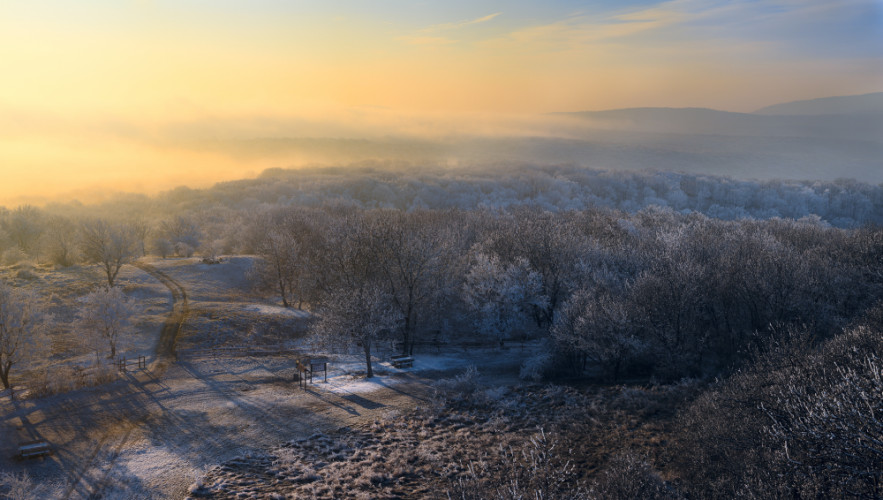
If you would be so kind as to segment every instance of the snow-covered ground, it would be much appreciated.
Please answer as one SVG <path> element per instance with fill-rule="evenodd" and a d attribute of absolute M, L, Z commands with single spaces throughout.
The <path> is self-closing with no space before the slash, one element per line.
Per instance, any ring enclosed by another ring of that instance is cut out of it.
<path fill-rule="evenodd" d="M 288 308 L 274 305 L 262 304 L 240 304 L 240 306 L 243 311 L 267 315 L 271 315 L 288 316 L 296 318 L 305 319 L 310 317 L 309 313 L 300 309 Z"/>
<path fill-rule="evenodd" d="M 14 372 L 29 373 L 63 365 L 74 365 L 85 366 L 94 362 L 95 357 L 84 337 L 75 327 L 76 314 L 87 294 L 107 283 L 104 273 L 96 266 L 75 266 L 58 269 L 40 266 L 19 265 L 0 269 L 0 278 L 14 286 L 33 291 L 46 305 L 47 311 L 53 318 L 53 327 L 49 333 L 49 357 L 30 360 L 25 364 L 14 366 Z M 167 288 L 143 271 L 133 266 L 123 266 L 115 282 L 128 296 L 136 300 L 138 306 L 136 314 L 132 319 L 133 327 L 131 333 L 121 338 L 118 347 L 121 354 L 131 358 L 141 355 L 150 356 L 154 353 L 160 330 L 173 304 Z M 28 279 L 17 278 L 23 268 L 27 270 Z"/>
<path fill-rule="evenodd" d="M 440 376 L 452 376 L 475 364 L 491 384 L 515 380 L 518 365 L 532 350 L 516 348 L 501 350 L 496 348 L 415 354 L 414 368 L 395 369 L 388 362 L 389 351 L 378 349 L 374 365 L 376 377 L 364 380 L 364 356 L 358 352 L 331 355 L 327 383 L 319 373 L 305 390 L 291 379 L 295 369 L 293 355 L 242 357 L 183 356 L 178 362 L 153 361 L 150 370 L 130 372 L 122 380 L 102 386 L 34 400 L 12 401 L 0 398 L 0 471 L 25 471 L 41 481 L 56 481 L 68 498 L 86 498 L 96 494 L 109 498 L 183 498 L 189 485 L 210 466 L 247 454 L 260 454 L 282 443 L 321 432 L 364 427 L 392 411 L 399 411 L 425 402 L 432 392 L 431 383 Z M 244 274 L 250 265 L 249 257 L 236 257 L 217 265 L 202 264 L 198 259 L 153 260 L 149 263 L 175 279 L 188 293 L 191 311 L 178 344 L 194 347 L 227 343 L 249 343 L 285 340 L 288 345 L 303 346 L 305 356 L 313 355 L 300 327 L 310 314 L 280 307 L 272 298 L 254 294 Z M 172 309 L 168 290 L 140 270 L 127 266 L 120 277 L 127 294 L 149 304 L 139 324 L 140 339 L 129 339 L 132 352 L 151 352 L 165 316 Z M 12 460 L 19 442 L 37 438 L 47 439 L 54 451 L 50 457 L 23 462 Z M 71 278 L 45 271 L 40 286 L 48 289 L 64 280 L 83 280 L 82 276 Z"/>

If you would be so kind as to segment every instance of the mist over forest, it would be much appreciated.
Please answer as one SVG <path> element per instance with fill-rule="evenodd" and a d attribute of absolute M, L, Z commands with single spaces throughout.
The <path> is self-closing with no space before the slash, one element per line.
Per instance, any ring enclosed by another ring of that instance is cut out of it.
<path fill-rule="evenodd" d="M 143 125 L 111 117 L 99 119 L 77 132 L 90 141 L 68 151 L 62 161 L 8 173 L 6 185 L 0 187 L 0 205 L 42 204 L 75 200 L 88 204 L 104 201 L 117 192 L 159 193 L 180 186 L 205 189 L 217 182 L 244 179 L 270 169 L 302 169 L 311 174 L 321 166 L 333 172 L 347 166 L 369 164 L 382 169 L 400 164 L 410 177 L 417 175 L 463 177 L 473 167 L 480 172 L 490 167 L 512 166 L 515 176 L 527 165 L 549 168 L 560 166 L 623 173 L 669 172 L 702 176 L 720 176 L 742 181 L 834 181 L 847 178 L 878 186 L 883 180 L 883 92 L 774 105 L 752 113 L 735 113 L 702 108 L 641 108 L 503 116 L 464 114 L 399 116 L 377 110 L 310 120 L 283 116 L 195 117 L 191 119 Z M 18 134 L 45 129 L 64 131 L 65 125 L 45 117 L 9 114 L 0 115 L 0 131 Z M 97 143 L 102 145 L 87 163 L 83 163 Z M 89 175 L 76 174 L 88 166 Z"/>
<path fill-rule="evenodd" d="M 280 119 L 197 121 L 178 125 L 164 132 L 177 147 L 229 155 L 243 161 L 267 160 L 301 166 L 305 164 L 344 165 L 365 160 L 407 162 L 419 167 L 426 165 L 479 165 L 491 162 L 513 162 L 543 165 L 567 163 L 589 168 L 623 171 L 666 171 L 728 176 L 740 179 L 834 180 L 845 177 L 876 184 L 883 182 L 880 159 L 883 155 L 883 92 L 778 104 L 750 113 L 735 113 L 703 108 L 638 108 L 498 118 L 465 115 L 402 119 L 390 123 L 369 115 L 349 126 Z"/>
<path fill-rule="evenodd" d="M 589 169 L 571 165 L 545 166 L 505 163 L 459 167 L 420 167 L 406 163 L 367 162 L 348 166 L 266 170 L 255 179 L 219 183 L 208 189 L 177 188 L 155 196 L 118 194 L 109 201 L 91 205 L 79 203 L 53 203 L 43 208 L 47 213 L 117 218 L 139 214 L 145 217 L 168 217 L 185 213 L 199 214 L 224 209 L 220 214 L 269 206 L 317 207 L 338 205 L 362 208 L 386 208 L 410 211 L 421 209 L 433 210 L 490 208 L 501 209 L 524 205 L 556 212 L 600 207 L 633 213 L 651 205 L 681 213 L 695 212 L 724 220 L 816 217 L 836 227 L 852 227 L 883 223 L 883 187 L 845 179 L 830 181 L 749 181 L 717 176 L 662 172 L 628 172 Z"/>
<path fill-rule="evenodd" d="M 0 500 L 337 499 L 518 500 L 883 500 L 883 3 L 879 0 L 542 0 L 126 1 L 0 0 Z"/>
<path fill-rule="evenodd" d="M 68 482 L 88 496 L 202 497 L 261 496 L 475 498 L 879 498 L 883 493 L 883 391 L 880 378 L 883 317 L 883 191 L 874 106 L 850 115 L 815 115 L 832 104 L 826 100 L 776 107 L 749 115 L 697 110 L 623 110 L 566 117 L 606 126 L 604 144 L 559 137 L 424 139 L 266 139 L 218 144 L 237 156 L 285 154 L 289 149 L 339 152 L 338 164 L 266 169 L 254 178 L 226 181 L 203 188 L 181 186 L 156 194 L 104 192 L 102 199 L 0 207 L 0 403 L 11 418 L 0 422 L 6 434 L 40 439 L 6 439 L 0 448 L 10 456 L 50 437 L 64 453 L 91 456 L 89 470 L 109 471 L 101 480 L 74 474 L 51 459 L 32 469 L 53 480 L 40 483 L 19 462 L 0 462 L 20 472 L 0 474 L 0 492 L 13 498 L 58 497 Z M 308 385 L 306 361 L 332 360 L 329 385 Z M 74 424 L 40 427 L 39 434 L 16 424 L 39 413 Z M 124 436 L 113 453 L 98 456 L 93 442 L 110 432 Z M 136 401 L 120 417 L 117 400 Z M 202 453 L 205 434 L 219 434 Z M 865 130 L 850 139 L 843 126 Z M 595 160 L 617 168 L 591 168 Z M 383 158 L 346 162 L 350 156 Z"/>

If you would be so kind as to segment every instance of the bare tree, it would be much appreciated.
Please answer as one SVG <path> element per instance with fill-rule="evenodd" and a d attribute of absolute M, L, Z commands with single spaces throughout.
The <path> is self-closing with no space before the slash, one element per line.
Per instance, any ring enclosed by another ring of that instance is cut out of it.
<path fill-rule="evenodd" d="M 523 326 L 528 318 L 531 307 L 545 307 L 548 300 L 542 293 L 542 277 L 531 269 L 526 259 L 518 259 L 510 265 L 504 265 L 496 255 L 488 255 L 480 252 L 475 255 L 473 264 L 466 276 L 463 292 L 463 299 L 475 316 L 477 325 L 482 333 L 494 336 L 501 340 L 505 335 Z"/>
<path fill-rule="evenodd" d="M 44 251 L 46 256 L 53 263 L 63 267 L 71 266 L 78 261 L 78 248 L 80 244 L 79 237 L 76 226 L 69 219 L 59 216 L 53 216 L 48 219 L 47 228 L 43 237 L 45 241 L 44 246 Z"/>
<path fill-rule="evenodd" d="M 120 268 L 134 259 L 135 253 L 135 239 L 134 232 L 130 226 L 124 225 L 113 225 L 103 220 L 99 219 L 83 224 L 83 253 L 88 260 L 101 265 L 105 271 L 109 287 L 113 287 Z"/>
<path fill-rule="evenodd" d="M 85 333 L 85 337 L 96 352 L 96 358 L 100 358 L 100 353 L 105 350 L 102 346 L 105 342 L 110 353 L 108 357 L 112 358 L 116 356 L 120 338 L 132 329 L 131 319 L 136 309 L 134 301 L 126 297 L 119 287 L 102 287 L 86 296 L 83 301 L 83 305 L 77 316 L 77 326 Z"/>
<path fill-rule="evenodd" d="M 38 298 L 31 292 L 13 288 L 0 281 L 0 381 L 6 389 L 10 388 L 10 372 L 13 366 L 19 364 L 36 347 L 37 339 L 43 319 L 39 306 Z"/>
<path fill-rule="evenodd" d="M 140 255 L 142 257 L 146 255 L 146 245 L 149 236 L 152 231 L 151 225 L 144 219 L 139 217 L 134 219 L 130 222 L 130 226 L 132 229 L 133 235 L 137 244 L 137 248 Z"/>
<path fill-rule="evenodd" d="M 376 247 L 370 228 L 361 215 L 350 214 L 339 219 L 335 225 L 329 227 L 326 250 L 329 276 L 328 286 L 319 311 L 321 319 L 315 327 L 316 333 L 329 344 L 338 342 L 355 343 L 361 346 L 365 354 L 367 378 L 373 377 L 371 358 L 372 346 L 382 335 L 391 333 L 398 325 L 400 317 L 382 283 L 375 251 Z"/>
<path fill-rule="evenodd" d="M 419 317 L 446 291 L 442 266 L 450 261 L 442 230 L 443 220 L 428 213 L 410 214 L 398 211 L 383 211 L 372 222 L 372 231 L 378 242 L 378 255 L 381 262 L 380 270 L 394 303 L 404 320 L 402 331 L 404 354 L 412 354 Z"/>
<path fill-rule="evenodd" d="M 22 251 L 32 256 L 37 247 L 40 237 L 45 229 L 43 223 L 44 214 L 38 209 L 29 205 L 23 205 L 5 214 L 6 215 L 2 221 L 2 225 L 8 235 L 17 245 Z"/>
<path fill-rule="evenodd" d="M 312 228 L 296 214 L 288 209 L 262 213 L 255 218 L 253 236 L 255 251 L 261 258 L 255 265 L 254 272 L 259 284 L 275 289 L 282 301 L 284 307 L 290 307 L 295 300 L 300 308 L 311 282 L 311 265 L 308 246 L 312 237 Z"/>
<path fill-rule="evenodd" d="M 552 335 L 558 344 L 575 354 L 583 360 L 592 360 L 601 365 L 614 382 L 618 380 L 623 365 L 644 349 L 643 343 L 634 333 L 635 328 L 630 322 L 627 302 L 612 294 L 601 290 L 589 290 L 583 289 L 578 291 L 566 302 L 557 316 L 551 330 Z"/>
<path fill-rule="evenodd" d="M 315 327 L 315 331 L 328 346 L 340 342 L 359 345 L 364 352 L 366 365 L 366 378 L 373 378 L 372 355 L 372 347 L 377 341 L 397 327 L 402 316 L 392 305 L 391 298 L 378 283 L 366 283 L 354 289 L 344 288 L 337 290 L 326 297 L 320 310 L 321 319 Z"/>

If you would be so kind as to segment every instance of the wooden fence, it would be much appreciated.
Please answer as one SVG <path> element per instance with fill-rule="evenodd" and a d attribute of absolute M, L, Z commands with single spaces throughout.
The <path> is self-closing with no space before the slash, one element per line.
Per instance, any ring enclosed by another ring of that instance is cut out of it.
<path fill-rule="evenodd" d="M 141 369 L 146 369 L 147 366 L 146 361 L 146 356 L 139 356 L 135 359 L 128 359 L 123 356 L 117 358 L 115 364 L 120 372 L 123 373 L 130 371 Z"/>

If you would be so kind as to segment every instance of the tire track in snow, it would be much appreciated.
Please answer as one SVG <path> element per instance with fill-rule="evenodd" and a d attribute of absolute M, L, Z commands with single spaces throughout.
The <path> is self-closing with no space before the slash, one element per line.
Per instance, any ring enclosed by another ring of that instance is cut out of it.
<path fill-rule="evenodd" d="M 158 280 L 169 289 L 172 295 L 173 303 L 172 310 L 164 323 L 156 349 L 157 359 L 176 359 L 175 347 L 179 333 L 189 313 L 189 305 L 186 291 L 180 284 L 165 273 L 150 265 L 145 263 L 138 262 L 133 265 Z M 138 419 L 128 424 L 119 442 L 114 446 L 114 450 L 111 454 L 112 459 L 110 465 L 97 483 L 85 486 L 91 491 L 92 496 L 99 496 L 106 486 L 108 479 L 107 475 L 112 468 L 113 463 L 134 429 L 143 424 L 147 417 L 143 415 Z M 63 498 L 70 498 L 87 473 L 95 462 L 100 452 L 106 446 L 111 430 L 104 432 L 93 452 L 86 458 L 65 492 Z"/>
<path fill-rule="evenodd" d="M 144 271 L 165 285 L 171 292 L 173 299 L 173 309 L 164 324 L 156 350 L 157 358 L 177 359 L 175 350 L 178 335 L 189 313 L 189 305 L 186 290 L 176 281 L 167 274 L 148 264 L 139 262 L 132 265 Z"/>

